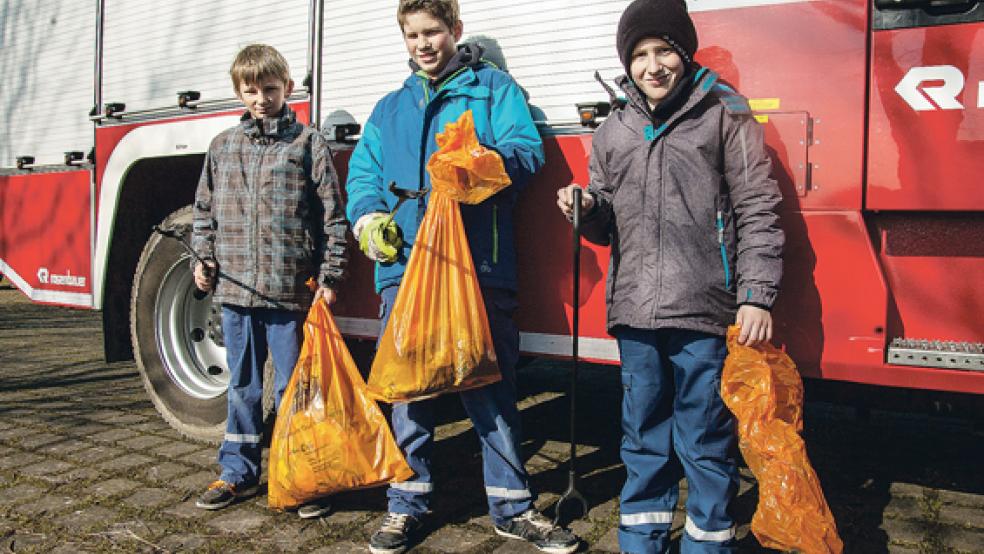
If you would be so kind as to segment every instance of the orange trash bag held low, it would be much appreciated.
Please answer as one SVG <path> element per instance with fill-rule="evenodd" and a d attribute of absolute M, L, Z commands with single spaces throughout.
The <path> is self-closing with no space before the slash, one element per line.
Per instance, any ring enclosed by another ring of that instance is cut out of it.
<path fill-rule="evenodd" d="M 479 145 L 471 111 L 467 111 L 455 122 L 450 123 L 436 137 L 438 148 L 428 162 L 432 188 L 427 209 L 418 231 L 404 275 L 373 363 L 368 385 L 373 397 L 388 402 L 420 400 L 444 393 L 480 387 L 501 380 L 482 295 L 464 228 L 458 203 L 478 204 L 511 183 L 500 155 Z"/>
<path fill-rule="evenodd" d="M 802 429 L 803 384 L 795 365 L 788 355 L 768 343 L 753 348 L 737 344 L 739 328 L 731 325 L 727 334 L 728 355 L 725 361 L 721 384 L 722 399 L 738 420 L 739 446 L 746 462 L 759 482 L 759 502 L 751 523 L 751 530 L 762 546 L 787 551 L 794 550 L 807 554 L 840 554 L 843 550 L 843 544 L 837 533 L 835 522 L 826 502 L 817 477 L 808 459 L 804 442 L 799 434 Z"/>
<path fill-rule="evenodd" d="M 365 384 L 324 301 L 318 301 L 311 307 L 304 325 L 304 340 L 297 364 L 284 394 L 275 424 L 270 451 L 270 474 L 268 486 L 268 503 L 271 508 L 292 508 L 319 497 L 340 491 L 377 486 L 393 481 L 405 481 L 413 476 L 390 431 L 384 415 L 367 393 Z"/>

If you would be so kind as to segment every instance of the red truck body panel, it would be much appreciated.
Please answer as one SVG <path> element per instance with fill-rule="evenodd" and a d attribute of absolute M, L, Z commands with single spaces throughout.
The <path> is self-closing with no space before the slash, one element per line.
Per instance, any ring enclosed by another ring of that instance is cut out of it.
<path fill-rule="evenodd" d="M 870 31 L 869 1 L 861 0 L 819 0 L 693 12 L 702 43 L 696 57 L 749 99 L 762 127 L 783 197 L 782 222 L 787 238 L 782 292 L 775 308 L 776 343 L 788 351 L 806 376 L 890 386 L 984 394 L 984 372 L 887 364 L 890 341 L 898 337 L 984 342 L 984 207 L 984 188 L 978 175 L 984 148 L 984 23 Z M 94 306 L 92 228 L 112 229 L 111 221 L 92 221 L 91 213 L 109 213 L 95 203 L 113 201 L 112 192 L 122 186 L 121 145 L 132 148 L 134 130 L 235 114 L 229 111 L 97 126 L 94 191 L 87 170 L 0 175 L 0 268 L 36 301 Z M 572 302 L 570 225 L 555 208 L 556 189 L 571 183 L 587 184 L 590 132 L 561 133 L 545 128 L 546 167 L 532 182 L 517 207 L 521 347 L 528 354 L 564 357 L 570 353 Z M 586 243 L 581 250 L 581 356 L 603 363 L 617 363 L 618 352 L 606 329 L 605 286 L 609 249 Z M 373 268 L 352 244 L 351 274 L 334 309 L 348 335 L 374 337 L 378 332 L 378 300 L 373 289 Z M 344 181 L 349 151 L 340 147 L 335 154 L 340 176 Z M 96 258 L 113 237 L 103 232 L 96 239 Z M 302 120 L 308 120 L 308 104 L 292 104 Z M 181 155 L 179 144 L 155 151 Z M 111 161 L 117 164 L 112 177 L 104 174 Z M 47 284 L 38 277 L 46 267 Z"/>
<path fill-rule="evenodd" d="M 82 170 L 0 176 L 0 271 L 32 299 L 42 303 L 90 308 L 92 299 L 91 250 L 91 209 L 90 172 Z"/>

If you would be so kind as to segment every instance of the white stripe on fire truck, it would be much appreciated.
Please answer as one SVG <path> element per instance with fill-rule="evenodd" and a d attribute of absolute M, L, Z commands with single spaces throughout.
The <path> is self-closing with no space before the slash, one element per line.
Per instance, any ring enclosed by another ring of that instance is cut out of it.
<path fill-rule="evenodd" d="M 10 267 L 4 260 L 0 259 L 0 272 L 33 301 L 38 302 L 50 303 L 90 308 L 92 307 L 92 295 L 87 293 L 78 293 L 62 291 L 56 291 L 32 288 L 12 267 Z"/>
<path fill-rule="evenodd" d="M 520 348 L 524 353 L 557 356 L 569 356 L 571 352 L 572 341 L 570 335 L 563 335 L 539 333 L 520 333 Z M 603 361 L 618 361 L 618 351 L 616 341 L 612 339 L 589 337 L 580 337 L 579 342 L 579 356 L 588 359 Z M 379 334 L 380 319 L 370 318 L 339 317 L 335 319 L 340 330 L 347 335 L 369 338 L 377 338 Z"/>
<path fill-rule="evenodd" d="M 112 227 L 116 214 L 118 200 L 125 175 L 134 162 L 147 158 L 205 153 L 212 139 L 223 130 L 236 125 L 239 120 L 239 115 L 213 117 L 162 124 L 153 124 L 137 128 L 125 135 L 115 147 L 107 162 L 102 181 L 99 196 L 93 275 L 92 289 L 95 294 L 95 309 L 101 309 L 103 304 L 104 279 L 108 270 L 108 247 L 112 237 Z"/>

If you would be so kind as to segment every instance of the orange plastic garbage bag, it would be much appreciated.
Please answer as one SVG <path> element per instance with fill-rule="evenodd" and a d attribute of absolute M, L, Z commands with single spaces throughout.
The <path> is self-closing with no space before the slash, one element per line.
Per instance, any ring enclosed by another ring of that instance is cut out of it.
<path fill-rule="evenodd" d="M 438 147 L 429 160 L 427 166 L 431 179 L 431 185 L 434 192 L 443 194 L 459 202 L 467 204 L 478 204 L 511 184 L 511 180 L 505 170 L 503 160 L 495 151 L 487 149 L 479 143 L 474 124 L 473 113 L 469 110 L 462 114 L 456 122 L 448 123 L 443 133 L 439 133 L 435 136 Z"/>
<path fill-rule="evenodd" d="M 389 429 L 384 415 L 367 393 L 365 384 L 324 301 L 318 301 L 310 310 L 304 325 L 304 340 L 297 364 L 282 399 L 271 442 L 268 503 L 271 508 L 292 508 L 319 497 L 335 492 L 381 485 L 391 481 L 405 481 L 413 476 Z"/>
<path fill-rule="evenodd" d="M 429 203 L 414 243 L 404 276 L 376 354 L 368 382 L 369 389 L 374 398 L 388 402 L 420 400 L 445 393 L 480 387 L 501 380 L 482 295 L 457 202 L 479 203 L 511 183 L 500 156 L 478 144 L 471 112 L 467 111 L 455 122 L 450 123 L 436 137 L 439 148 L 428 162 L 432 187 Z"/>
<path fill-rule="evenodd" d="M 739 446 L 747 464 L 758 480 L 759 502 L 750 528 L 762 546 L 786 551 L 796 550 L 805 554 L 842 553 L 843 544 L 800 435 L 802 424 L 803 385 L 795 365 L 787 355 L 768 343 L 754 348 L 737 344 L 739 328 L 733 325 L 727 332 L 728 355 L 725 361 L 721 384 L 722 399 L 738 420 Z"/>

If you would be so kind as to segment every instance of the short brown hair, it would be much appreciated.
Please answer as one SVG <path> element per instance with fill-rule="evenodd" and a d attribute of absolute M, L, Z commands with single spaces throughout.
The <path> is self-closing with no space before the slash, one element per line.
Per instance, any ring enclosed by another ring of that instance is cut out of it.
<path fill-rule="evenodd" d="M 281 53 L 271 46 L 263 44 L 251 44 L 242 49 L 235 58 L 230 69 L 230 74 L 234 88 L 238 95 L 241 83 L 257 83 L 271 77 L 279 79 L 286 85 L 290 80 L 290 73 L 288 63 Z"/>
<path fill-rule="evenodd" d="M 460 20 L 460 10 L 457 0 L 400 0 L 398 8 L 397 19 L 402 30 L 406 16 L 411 13 L 420 12 L 424 12 L 442 21 L 452 30 Z"/>

